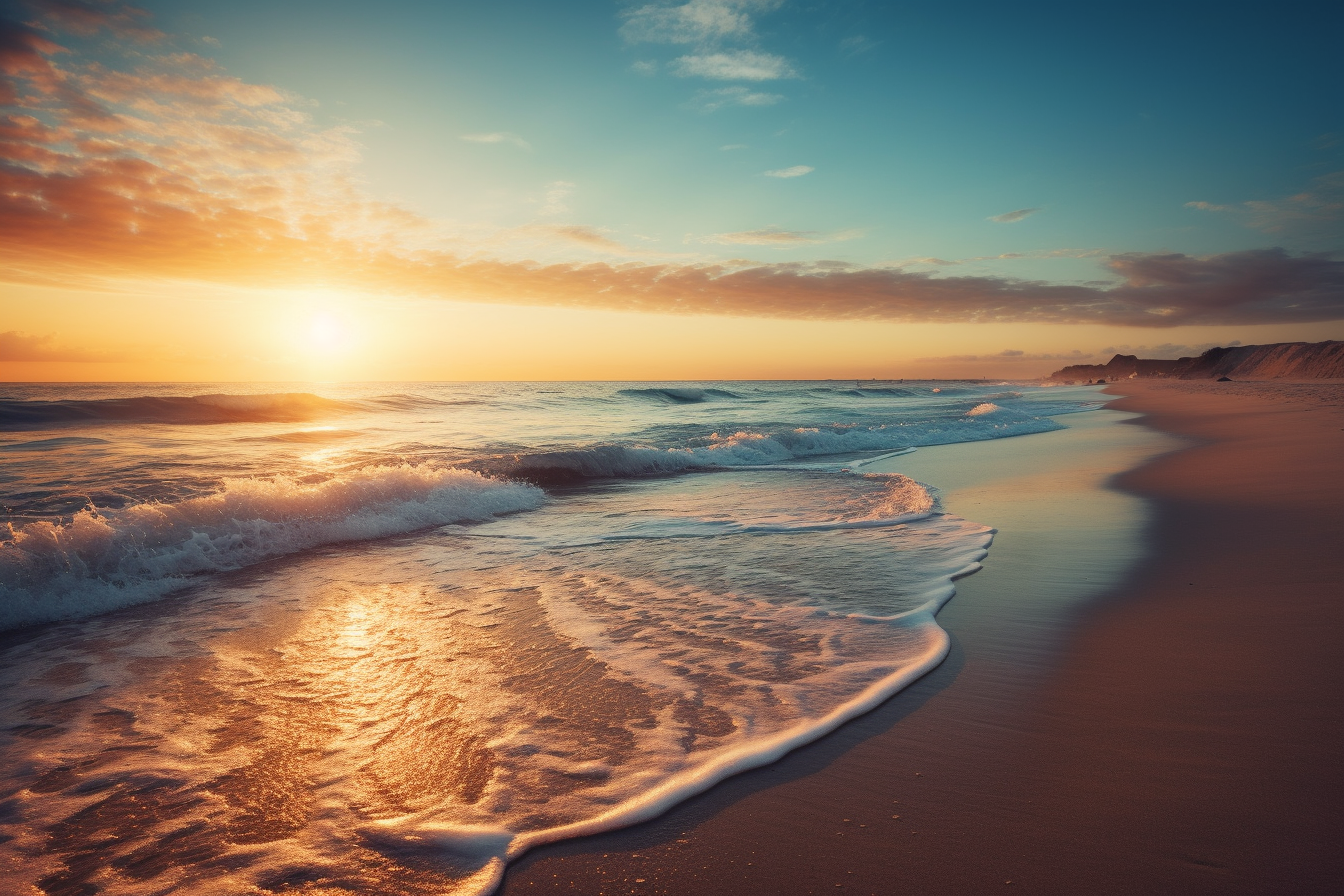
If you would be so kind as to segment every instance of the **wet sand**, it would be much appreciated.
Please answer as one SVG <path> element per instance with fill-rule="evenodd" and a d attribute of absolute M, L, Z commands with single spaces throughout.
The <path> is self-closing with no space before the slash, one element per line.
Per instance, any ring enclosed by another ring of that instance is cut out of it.
<path fill-rule="evenodd" d="M 540 849 L 510 869 L 503 892 L 664 893 L 670 894 L 855 892 L 872 893 L 1331 893 L 1344 881 L 1344 851 L 1338 848 L 1344 802 L 1344 602 L 1339 599 L 1344 573 L 1344 385 L 1145 383 L 1111 387 L 1117 409 L 1148 414 L 1137 427 L 1118 414 L 1075 415 L 1067 432 L 1011 439 L 1012 448 L 971 444 L 932 449 L 892 461 L 892 468 L 942 487 L 945 509 L 1001 530 L 984 570 L 960 583 L 958 595 L 938 616 L 954 642 L 945 664 L 875 711 L 774 765 L 737 777 L 644 826 Z"/>

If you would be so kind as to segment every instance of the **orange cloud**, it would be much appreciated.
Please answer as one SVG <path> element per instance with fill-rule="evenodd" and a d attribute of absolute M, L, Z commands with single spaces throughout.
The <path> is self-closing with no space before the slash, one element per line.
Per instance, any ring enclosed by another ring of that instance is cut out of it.
<path fill-rule="evenodd" d="M 52 362 L 103 363 L 125 360 L 126 356 L 122 354 L 70 348 L 53 347 L 54 336 L 31 336 L 15 331 L 0 332 L 0 362 Z"/>
<path fill-rule="evenodd" d="M 36 11 L 40 19 L 52 26 L 79 36 L 92 36 L 105 29 L 119 36 L 142 42 L 154 42 L 164 38 L 163 33 L 141 23 L 150 15 L 147 11 L 131 6 L 97 0 L 29 0 L 28 4 Z"/>

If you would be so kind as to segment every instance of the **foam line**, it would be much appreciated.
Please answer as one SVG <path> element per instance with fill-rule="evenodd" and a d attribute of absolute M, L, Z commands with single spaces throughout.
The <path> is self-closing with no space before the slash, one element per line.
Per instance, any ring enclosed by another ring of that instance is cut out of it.
<path fill-rule="evenodd" d="M 478 830 L 421 822 L 413 814 L 371 825 L 375 837 L 427 840 L 455 862 L 466 862 L 479 869 L 456 891 L 463 896 L 486 896 L 498 887 L 508 864 L 533 848 L 557 841 L 598 834 L 651 820 L 730 777 L 777 761 L 791 751 L 815 741 L 853 719 L 872 710 L 941 663 L 950 649 L 950 636 L 936 623 L 935 614 L 956 592 L 951 581 L 932 592 L 923 606 L 888 618 L 854 614 L 850 616 L 918 630 L 928 636 L 922 654 L 907 658 L 903 667 L 873 683 L 852 698 L 817 719 L 795 725 L 772 736 L 727 750 L 700 767 L 680 771 L 638 796 L 592 818 L 552 828 L 521 833 L 493 829 Z M 959 578 L 981 568 L 979 562 L 971 562 L 949 578 Z M 978 553 L 982 559 L 989 551 L 982 549 Z"/>

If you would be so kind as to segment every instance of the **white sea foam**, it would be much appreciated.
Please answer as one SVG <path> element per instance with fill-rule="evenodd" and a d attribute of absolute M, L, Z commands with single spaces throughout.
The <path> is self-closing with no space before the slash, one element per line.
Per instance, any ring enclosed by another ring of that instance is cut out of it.
<path fill-rule="evenodd" d="M 377 538 L 455 522 L 487 519 L 499 514 L 535 508 L 544 501 L 541 491 L 530 485 L 494 480 L 469 471 L 403 465 L 360 469 L 315 484 L 289 478 L 227 480 L 217 493 L 173 503 L 143 503 L 105 512 L 92 508 L 76 513 L 68 523 L 35 522 L 10 531 L 0 545 L 0 630 L 61 618 L 84 616 L 153 599 L 179 587 L 192 575 L 240 568 L 264 560 L 325 544 Z"/>
<path fill-rule="evenodd" d="M 374 836 L 437 848 L 452 864 L 482 869 L 455 892 L 475 895 L 493 890 L 506 862 L 541 844 L 644 822 L 729 776 L 772 762 L 874 707 L 939 663 L 948 650 L 948 638 L 933 616 L 955 592 L 951 580 L 977 570 L 993 531 L 949 517 L 918 524 L 910 533 L 928 544 L 907 554 L 909 543 L 875 531 L 861 537 L 893 548 L 888 574 L 912 587 L 899 603 L 906 609 L 879 615 L 784 601 L 762 590 L 776 561 L 762 558 L 766 569 L 743 571 L 742 587 L 697 589 L 697 574 L 676 561 L 655 569 L 636 545 L 613 565 L 643 572 L 635 579 L 614 573 L 608 553 L 580 554 L 535 584 L 550 627 L 591 656 L 590 666 L 606 670 L 607 679 L 632 684 L 663 703 L 657 727 L 631 727 L 639 748 L 624 764 L 583 776 L 582 763 L 563 740 L 556 744 L 549 723 L 523 722 L 536 707 L 509 706 L 506 715 L 518 724 L 497 729 L 492 745 L 502 756 L 527 757 L 530 766 L 545 765 L 557 776 L 588 779 L 583 787 L 549 795 L 546 814 L 569 821 L 537 827 L 516 808 L 526 776 L 520 770 L 502 769 L 477 810 L 506 823 L 504 828 L 485 828 L 474 819 L 455 826 L 433 812 L 381 821 Z M 717 562 L 734 563 L 733 534 L 706 547 Z M 857 578 L 853 585 L 880 595 L 886 588 Z M 707 732 L 699 714 L 706 708 L 719 719 Z M 800 582 L 775 579 L 776 586 L 796 587 Z M 786 538 L 803 533 L 780 528 L 776 533 Z"/>

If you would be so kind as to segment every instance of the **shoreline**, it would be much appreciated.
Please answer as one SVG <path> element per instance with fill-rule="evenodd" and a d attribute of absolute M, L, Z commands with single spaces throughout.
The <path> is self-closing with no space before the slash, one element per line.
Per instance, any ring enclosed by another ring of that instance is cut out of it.
<path fill-rule="evenodd" d="M 1043 893 L 1311 893 L 1331 891 L 1344 871 L 1334 835 L 1340 826 L 1344 677 L 1333 649 L 1344 613 L 1333 598 L 1344 566 L 1332 553 L 1341 530 L 1344 387 L 1307 385 L 1111 384 L 1112 409 L 1143 413 L 1140 426 L 1113 430 L 1120 454 L 1094 445 L 1091 492 L 1140 503 L 1117 519 L 1143 533 L 1150 554 L 1132 570 L 1040 565 L 1038 551 L 1071 535 L 1086 542 L 1063 491 L 1047 489 L 1058 452 L 1039 441 L 1060 433 L 1012 439 L 1039 464 L 994 483 L 993 471 L 971 471 L 960 487 L 939 480 L 949 511 L 1001 529 L 983 571 L 965 580 L 938 619 L 954 641 L 945 663 L 873 712 L 770 766 L 735 778 L 641 826 L 541 848 L 510 868 L 501 892 L 720 893 L 767 892 L 978 893 L 1010 886 Z M 892 467 L 920 479 L 915 460 L 941 453 L 929 448 Z M 1098 575 L 1083 595 L 1063 596 L 1081 573 Z M 1098 470 L 1127 452 L 1125 465 Z M 1102 488 L 1113 473 L 1120 493 Z M 1125 430 L 1152 437 L 1128 442 Z"/>

